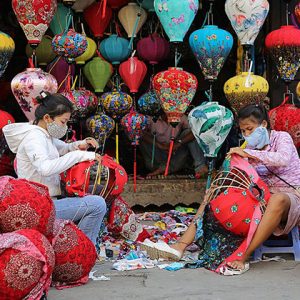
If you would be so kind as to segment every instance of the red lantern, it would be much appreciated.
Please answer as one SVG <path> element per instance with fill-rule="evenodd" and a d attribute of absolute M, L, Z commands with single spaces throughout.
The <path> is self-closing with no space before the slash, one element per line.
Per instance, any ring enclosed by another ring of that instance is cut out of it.
<path fill-rule="evenodd" d="M 170 49 L 169 42 L 165 39 L 159 36 L 158 34 L 154 33 L 145 38 L 141 39 L 137 44 L 137 50 L 138 54 L 142 59 L 147 61 L 152 65 L 158 64 L 160 62 L 166 59 L 170 53 Z"/>
<path fill-rule="evenodd" d="M 94 36 L 98 38 L 103 36 L 104 33 L 107 27 L 108 26 L 112 16 L 112 11 L 110 7 L 106 7 L 105 15 L 102 14 L 103 10 L 102 6 L 103 1 L 99 2 L 96 2 L 87 8 L 84 12 L 84 17 Z"/>
<path fill-rule="evenodd" d="M 15 122 L 14 118 L 8 113 L 6 111 L 0 110 L 0 135 L 2 131 L 2 129 L 4 126 Z"/>
<path fill-rule="evenodd" d="M 145 63 L 141 61 L 136 57 L 130 57 L 129 59 L 121 64 L 119 68 L 119 72 L 126 85 L 130 88 L 130 92 L 135 93 L 137 93 L 139 88 L 143 81 L 146 75 L 147 71 L 147 67 Z"/>
<path fill-rule="evenodd" d="M 128 0 L 107 0 L 107 4 L 113 9 L 118 9 L 123 6 L 127 4 L 130 1 Z"/>
<path fill-rule="evenodd" d="M 28 40 L 29 44 L 39 44 L 43 36 L 47 30 L 52 19 L 56 12 L 57 6 L 57 0 L 13 0 L 12 2 L 12 6 L 18 20 Z"/>

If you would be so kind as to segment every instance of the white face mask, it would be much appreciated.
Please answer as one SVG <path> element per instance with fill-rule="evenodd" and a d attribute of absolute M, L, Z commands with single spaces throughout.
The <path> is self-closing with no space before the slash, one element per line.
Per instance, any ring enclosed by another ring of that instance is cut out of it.
<path fill-rule="evenodd" d="M 54 138 L 60 139 L 61 138 L 66 134 L 68 129 L 67 125 L 59 125 L 54 121 L 50 123 L 47 123 L 47 130 L 50 136 Z"/>

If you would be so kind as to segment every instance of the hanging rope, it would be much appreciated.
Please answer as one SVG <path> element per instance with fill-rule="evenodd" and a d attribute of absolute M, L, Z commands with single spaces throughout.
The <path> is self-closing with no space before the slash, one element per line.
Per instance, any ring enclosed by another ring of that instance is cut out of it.
<path fill-rule="evenodd" d="M 170 142 L 168 158 L 166 167 L 165 171 L 164 176 L 168 176 L 170 162 L 171 160 L 173 150 L 175 137 L 175 127 L 172 127 L 172 132 Z"/>
<path fill-rule="evenodd" d="M 140 2 L 139 11 L 137 14 L 137 15 L 135 23 L 132 34 L 129 45 L 128 44 L 128 49 L 132 49 L 133 41 L 136 34 L 136 31 L 142 15 L 142 6 L 140 5 L 142 5 Z"/>
<path fill-rule="evenodd" d="M 116 161 L 119 165 L 119 141 L 118 128 L 118 124 L 116 121 Z"/>

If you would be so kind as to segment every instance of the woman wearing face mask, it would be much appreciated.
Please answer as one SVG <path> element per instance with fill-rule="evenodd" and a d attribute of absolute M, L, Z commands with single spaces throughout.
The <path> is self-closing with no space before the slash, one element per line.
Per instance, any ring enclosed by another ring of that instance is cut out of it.
<path fill-rule="evenodd" d="M 36 98 L 40 105 L 36 107 L 35 116 L 35 120 L 33 124 L 27 123 L 16 123 L 8 125 L 3 128 L 3 133 L 12 152 L 16 153 L 16 159 L 17 163 L 16 167 L 18 177 L 43 184 L 48 187 L 50 196 L 53 198 L 56 210 L 56 218 L 73 220 L 79 227 L 91 240 L 95 244 L 103 218 L 106 212 L 106 204 L 103 198 L 99 196 L 91 195 L 80 198 L 74 197 L 70 198 L 58 199 L 61 198 L 60 179 L 60 174 L 68 169 L 77 163 L 90 160 L 97 160 L 101 163 L 101 155 L 86 151 L 90 147 L 97 147 L 97 142 L 91 138 L 68 144 L 60 140 L 67 132 L 67 123 L 70 119 L 73 108 L 72 103 L 66 98 L 59 94 L 50 94 L 42 92 L 40 97 Z"/>

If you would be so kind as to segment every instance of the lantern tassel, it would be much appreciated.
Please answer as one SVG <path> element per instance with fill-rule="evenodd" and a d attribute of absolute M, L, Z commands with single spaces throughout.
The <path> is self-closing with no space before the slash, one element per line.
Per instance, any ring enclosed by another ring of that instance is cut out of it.
<path fill-rule="evenodd" d="M 136 149 L 137 147 L 135 143 L 134 148 L 134 193 L 136 193 L 137 183 L 137 153 L 136 155 L 137 149 Z"/>
<path fill-rule="evenodd" d="M 118 123 L 116 123 L 116 161 L 119 165 L 119 142 L 118 127 Z"/>
<path fill-rule="evenodd" d="M 156 138 L 156 132 L 154 132 L 153 135 L 152 151 L 152 156 L 151 163 L 152 169 L 154 165 L 155 156 L 155 152 Z"/>
<path fill-rule="evenodd" d="M 170 163 L 173 150 L 175 137 L 175 127 L 172 127 L 172 134 L 170 144 L 168 158 L 166 167 L 165 171 L 164 176 L 168 176 L 169 168 Z"/>

